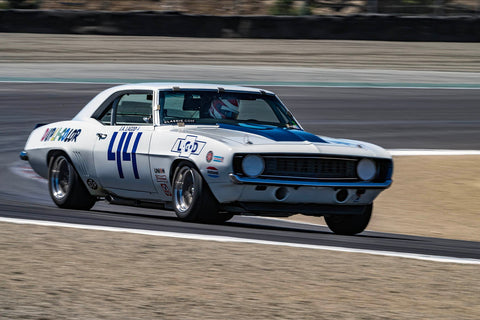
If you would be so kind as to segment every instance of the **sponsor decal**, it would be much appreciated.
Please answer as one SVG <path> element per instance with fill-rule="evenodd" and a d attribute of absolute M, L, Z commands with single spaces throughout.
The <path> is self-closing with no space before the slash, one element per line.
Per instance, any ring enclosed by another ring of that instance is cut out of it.
<path fill-rule="evenodd" d="M 155 174 L 156 180 L 158 182 L 167 182 L 167 178 L 166 175 L 159 174 Z"/>
<path fill-rule="evenodd" d="M 119 131 L 123 131 L 132 132 L 137 131 L 141 128 L 137 126 L 123 126 L 121 127 L 120 127 Z"/>
<path fill-rule="evenodd" d="M 207 174 L 208 176 L 213 178 L 217 178 L 219 177 L 219 173 L 217 168 L 215 167 L 210 166 L 208 167 L 207 168 Z"/>
<path fill-rule="evenodd" d="M 184 138 L 178 138 L 175 143 L 171 150 L 172 152 L 179 153 L 179 157 L 188 158 L 192 155 L 198 155 L 203 149 L 206 144 L 206 142 L 196 140 L 198 136 L 188 135 Z"/>
<path fill-rule="evenodd" d="M 211 151 L 209 151 L 206 156 L 206 160 L 208 164 L 209 163 L 212 161 L 213 157 L 213 152 Z"/>
<path fill-rule="evenodd" d="M 157 174 L 163 174 L 165 173 L 165 169 L 161 168 L 154 168 L 154 173 Z"/>
<path fill-rule="evenodd" d="M 138 167 L 137 166 L 136 151 L 143 132 L 138 132 L 133 139 L 134 133 L 135 132 L 114 132 L 110 141 L 107 153 L 107 159 L 110 161 L 116 161 L 119 176 L 122 180 L 124 178 L 124 174 L 122 165 L 122 161 L 127 161 L 132 163 L 132 167 L 135 179 L 139 179 Z M 116 139 L 120 135 L 116 151 L 113 150 Z M 129 154 L 128 150 L 130 143 L 133 140 L 133 144 L 131 152 Z"/>
<path fill-rule="evenodd" d="M 98 187 L 97 183 L 92 179 L 88 179 L 87 182 L 87 184 L 91 189 L 96 190 Z"/>
<path fill-rule="evenodd" d="M 167 184 L 163 183 L 162 182 L 161 186 L 166 196 L 171 197 L 172 195 L 172 194 Z"/>
<path fill-rule="evenodd" d="M 41 142 L 51 141 L 72 142 L 76 142 L 78 137 L 81 133 L 82 129 L 64 128 L 47 128 L 44 134 L 41 139 Z"/>
<path fill-rule="evenodd" d="M 218 156 L 214 156 L 213 159 L 214 162 L 217 162 L 222 163 L 224 161 L 224 157 Z"/>
<path fill-rule="evenodd" d="M 173 119 L 169 120 L 164 120 L 163 123 L 167 124 L 171 124 L 188 123 L 196 123 L 196 119 Z"/>

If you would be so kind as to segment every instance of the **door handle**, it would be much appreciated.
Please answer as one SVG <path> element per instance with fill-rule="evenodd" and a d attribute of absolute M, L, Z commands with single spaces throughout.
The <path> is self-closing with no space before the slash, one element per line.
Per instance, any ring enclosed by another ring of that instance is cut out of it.
<path fill-rule="evenodd" d="M 107 134 L 102 133 L 98 133 L 96 134 L 99 139 L 102 140 L 106 138 L 107 136 Z"/>

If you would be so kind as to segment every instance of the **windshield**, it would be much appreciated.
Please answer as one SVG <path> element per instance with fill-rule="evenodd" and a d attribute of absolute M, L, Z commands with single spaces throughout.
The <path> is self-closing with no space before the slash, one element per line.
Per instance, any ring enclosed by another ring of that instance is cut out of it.
<path fill-rule="evenodd" d="M 160 91 L 159 96 L 159 101 L 161 108 L 161 115 L 162 123 L 167 124 L 175 124 L 179 123 L 192 124 L 210 124 L 225 123 L 229 124 L 244 123 L 252 123 L 300 129 L 293 117 L 278 99 L 274 95 L 249 93 L 206 91 Z"/>

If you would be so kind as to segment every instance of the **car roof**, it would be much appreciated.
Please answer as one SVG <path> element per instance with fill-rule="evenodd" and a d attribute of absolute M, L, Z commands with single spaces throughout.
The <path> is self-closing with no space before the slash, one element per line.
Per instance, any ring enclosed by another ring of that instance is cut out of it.
<path fill-rule="evenodd" d="M 212 90 L 254 93 L 263 94 L 268 94 L 272 95 L 275 93 L 265 90 L 256 88 L 233 85 L 214 84 L 196 83 L 168 82 L 153 82 L 149 83 L 139 83 L 118 85 L 107 89 L 101 92 L 88 103 L 72 120 L 83 120 L 90 117 L 107 98 L 115 92 L 133 90 L 153 90 L 151 91 L 164 90 Z"/>
<path fill-rule="evenodd" d="M 160 90 L 182 89 L 189 90 L 216 90 L 220 88 L 226 91 L 236 91 L 258 93 L 262 92 L 272 94 L 274 94 L 270 91 L 257 88 L 247 87 L 236 85 L 217 84 L 197 83 L 168 82 L 153 82 L 149 83 L 140 83 L 120 85 L 111 89 L 122 90 L 137 89 Z"/>

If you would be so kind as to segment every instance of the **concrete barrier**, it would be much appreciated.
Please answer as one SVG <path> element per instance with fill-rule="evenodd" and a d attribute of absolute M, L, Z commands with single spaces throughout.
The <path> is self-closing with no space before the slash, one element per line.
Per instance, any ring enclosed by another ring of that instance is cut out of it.
<path fill-rule="evenodd" d="M 480 41 L 480 17 L 447 17 L 376 15 L 331 16 L 210 16 L 148 11 L 124 12 L 32 10 L 0 10 L 0 32 L 45 33 L 78 34 L 97 34 L 120 35 L 229 38 L 235 37 L 250 38 L 294 39 L 382 40 L 405 41 L 447 41 L 476 42 Z"/>

